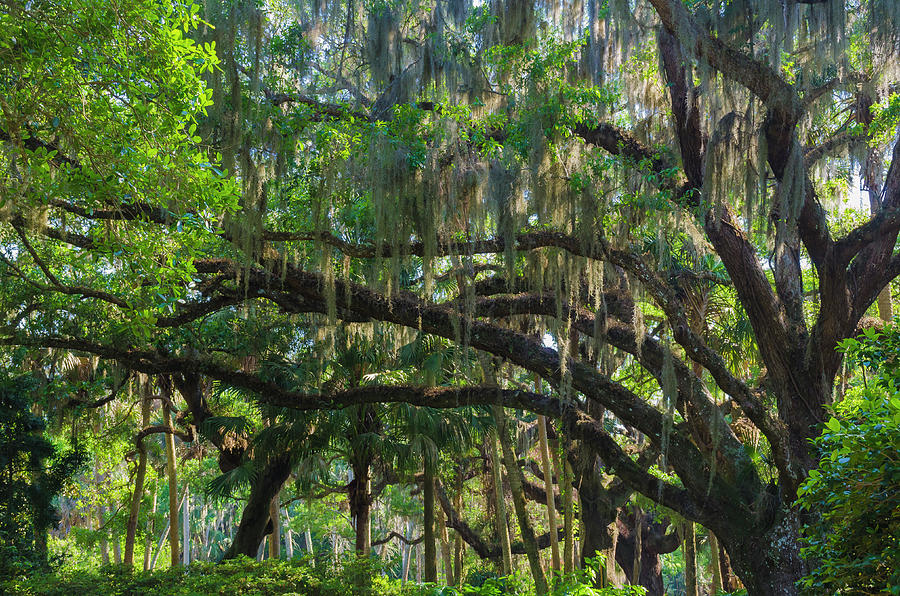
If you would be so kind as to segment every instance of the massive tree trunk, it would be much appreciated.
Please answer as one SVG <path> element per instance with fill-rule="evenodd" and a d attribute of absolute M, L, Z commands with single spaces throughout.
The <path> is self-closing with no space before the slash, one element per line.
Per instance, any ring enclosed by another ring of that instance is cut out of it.
<path fill-rule="evenodd" d="M 641 539 L 637 540 L 638 534 L 634 515 L 630 515 L 621 510 L 617 523 L 619 532 L 616 549 L 616 558 L 625 573 L 626 579 L 630 584 L 639 585 L 646 589 L 648 596 L 663 596 L 664 592 L 661 555 L 676 550 L 680 544 L 679 533 L 666 534 L 669 523 L 665 519 L 657 520 L 647 513 L 641 512 L 640 519 Z M 634 564 L 636 559 L 640 561 L 639 567 Z"/>
<path fill-rule="evenodd" d="M 269 508 L 273 498 L 280 490 L 289 477 L 291 470 L 291 460 L 289 455 L 285 454 L 269 460 L 264 466 L 252 486 L 248 500 L 244 508 L 238 528 L 232 543 L 223 556 L 223 559 L 234 558 L 242 554 L 252 558 L 256 557 L 260 546 L 267 531 L 270 518 Z"/>
<path fill-rule="evenodd" d="M 796 584 L 797 579 L 807 573 L 806 562 L 800 557 L 799 540 L 799 530 L 800 524 L 797 512 L 785 507 L 778 511 L 776 518 L 766 526 L 765 532 L 742 532 L 738 530 L 728 536 L 716 535 L 727 550 L 735 570 L 749 594 L 794 596 L 800 593 Z"/>

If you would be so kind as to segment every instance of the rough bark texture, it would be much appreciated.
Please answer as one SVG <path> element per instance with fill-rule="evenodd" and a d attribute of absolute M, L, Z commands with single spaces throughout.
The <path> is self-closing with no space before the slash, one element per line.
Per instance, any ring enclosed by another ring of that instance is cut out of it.
<path fill-rule="evenodd" d="M 270 460 L 264 465 L 251 489 L 248 500 L 244 508 L 238 528 L 232 543 L 223 556 L 224 559 L 234 558 L 242 554 L 255 559 L 266 532 L 270 519 L 269 508 L 273 498 L 280 490 L 289 477 L 291 470 L 291 463 L 289 455 L 281 455 Z"/>
<path fill-rule="evenodd" d="M 519 527 L 532 575 L 534 579 L 536 593 L 540 595 L 549 593 L 549 589 L 545 573 L 541 564 L 538 548 L 526 507 L 523 485 L 522 472 L 509 442 L 504 410 L 499 406 L 493 406 L 493 413 L 498 429 L 499 440 L 507 473 L 514 506 Z"/>
<path fill-rule="evenodd" d="M 698 596 L 698 586 L 696 544 L 696 534 L 694 522 L 685 522 L 684 527 L 683 553 L 685 565 L 685 584 L 686 596 Z"/>
<path fill-rule="evenodd" d="M 126 537 L 123 561 L 125 565 L 134 566 L 134 550 L 138 520 L 140 509 L 140 504 L 143 497 L 147 463 L 147 454 L 142 440 L 138 440 L 136 447 L 138 452 L 138 464 L 135 476 L 131 505 L 126 530 Z M 150 384 L 148 378 L 142 387 L 141 406 L 141 428 L 148 428 L 150 421 Z"/>
<path fill-rule="evenodd" d="M 434 488 L 435 482 L 434 463 L 426 456 L 424 467 L 423 505 L 424 509 L 424 573 L 426 582 L 437 582 L 437 575 L 435 529 L 435 507 Z"/>
<path fill-rule="evenodd" d="M 616 546 L 616 560 L 625 572 L 626 579 L 630 584 L 639 585 L 646 589 L 648 596 L 662 596 L 664 592 L 661 555 L 675 551 L 680 546 L 680 538 L 677 532 L 668 532 L 671 526 L 668 519 L 654 516 L 646 512 L 628 514 L 623 507 L 617 519 L 618 536 Z M 635 572 L 634 560 L 640 560 L 637 576 Z M 638 533 L 635 529 L 640 528 L 640 541 L 637 540 Z"/>
<path fill-rule="evenodd" d="M 172 567 L 177 567 L 180 562 L 178 527 L 178 504 L 176 470 L 174 438 L 174 428 L 172 424 L 170 407 L 168 398 L 163 404 L 163 425 L 171 431 L 164 434 L 166 458 L 166 470 L 169 500 L 169 539 L 171 563 Z M 164 391 L 164 395 L 169 398 L 172 393 Z"/>
<path fill-rule="evenodd" d="M 551 566 L 553 570 L 560 571 L 560 552 L 557 537 L 557 528 L 556 503 L 554 497 L 553 479 L 554 475 L 551 468 L 549 445 L 547 437 L 546 418 L 540 415 L 538 418 L 539 444 L 541 455 L 542 470 L 544 475 L 547 510 L 548 514 L 548 525 L 551 542 Z"/>

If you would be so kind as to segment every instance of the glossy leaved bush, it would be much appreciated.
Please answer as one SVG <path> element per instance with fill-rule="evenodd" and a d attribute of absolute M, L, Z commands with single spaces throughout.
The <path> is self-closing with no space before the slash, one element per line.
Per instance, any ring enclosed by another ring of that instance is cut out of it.
<path fill-rule="evenodd" d="M 810 574 L 800 583 L 811 594 L 835 593 L 850 594 L 900 594 L 900 431 L 900 333 L 896 327 L 890 326 L 882 330 L 868 329 L 857 339 L 847 339 L 841 344 L 850 364 L 864 367 L 863 384 L 850 390 L 845 398 L 833 407 L 834 416 L 825 423 L 823 433 L 814 443 L 821 453 L 820 463 L 799 490 L 799 502 L 807 511 L 811 520 L 805 528 L 803 555 L 813 563 Z"/>

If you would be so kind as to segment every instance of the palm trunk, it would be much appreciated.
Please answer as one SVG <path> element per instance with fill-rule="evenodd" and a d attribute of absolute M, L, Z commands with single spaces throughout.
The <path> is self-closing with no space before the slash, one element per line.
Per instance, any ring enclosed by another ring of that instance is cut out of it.
<path fill-rule="evenodd" d="M 432 458 L 426 455 L 424 463 L 424 488 L 423 492 L 424 508 L 424 573 L 426 582 L 437 583 L 437 573 L 434 522 L 435 501 L 434 496 L 434 467 L 435 463 Z"/>
<path fill-rule="evenodd" d="M 174 568 L 180 564 L 179 540 L 177 530 L 178 526 L 178 508 L 174 435 L 171 431 L 164 434 L 167 467 L 166 468 L 168 485 L 169 503 L 169 537 L 171 564 Z M 163 402 L 163 423 L 168 429 L 173 430 L 170 407 L 168 401 Z"/>
<path fill-rule="evenodd" d="M 697 573 L 696 544 L 696 537 L 695 526 L 693 522 L 687 521 L 684 525 L 685 530 L 684 535 L 684 550 L 683 550 L 685 562 L 685 584 L 686 596 L 698 596 Z"/>
<path fill-rule="evenodd" d="M 125 565 L 133 566 L 134 560 L 134 548 L 141 501 L 143 496 L 147 464 L 147 455 L 143 440 L 138 440 L 137 447 L 139 457 L 126 533 L 124 560 Z M 141 403 L 142 430 L 150 425 L 150 383 L 148 378 L 144 384 Z"/>
<path fill-rule="evenodd" d="M 527 512 L 523 487 L 524 481 L 521 470 L 518 465 L 507 436 L 505 414 L 502 407 L 493 405 L 493 414 L 497 424 L 503 456 L 506 467 L 514 505 L 524 546 L 534 580 L 536 593 L 540 595 L 549 593 L 547 581 L 540 559 L 540 555 L 532 527 Z"/>
<path fill-rule="evenodd" d="M 549 446 L 546 428 L 546 418 L 538 415 L 538 427 L 542 469 L 545 481 L 545 488 L 548 516 L 548 527 L 550 535 L 551 557 L 551 566 L 553 570 L 558 572 L 561 568 L 557 529 L 556 508 L 553 481 L 553 472 L 551 468 Z M 536 381 L 536 391 L 539 389 Z"/>
<path fill-rule="evenodd" d="M 354 478 L 349 482 L 350 490 L 348 497 L 351 514 L 354 523 L 355 535 L 355 549 L 358 555 L 365 557 L 369 555 L 371 548 L 371 505 L 370 482 L 370 461 L 366 456 L 361 456 L 350 463 Z"/>
<path fill-rule="evenodd" d="M 280 559 L 281 555 L 281 534 L 280 511 L 280 490 L 273 498 L 270 504 L 269 511 L 270 519 L 272 523 L 272 531 L 269 537 L 269 559 Z"/>

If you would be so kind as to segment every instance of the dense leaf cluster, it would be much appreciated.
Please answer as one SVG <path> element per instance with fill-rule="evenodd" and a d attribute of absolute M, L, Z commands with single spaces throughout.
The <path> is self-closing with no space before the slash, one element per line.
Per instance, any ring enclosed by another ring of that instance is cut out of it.
<path fill-rule="evenodd" d="M 897 362 L 900 333 L 895 326 L 881 332 L 870 328 L 858 339 L 849 339 L 842 342 L 850 364 L 860 365 L 876 376 L 852 392 L 834 408 L 835 414 L 825 425 L 824 433 L 814 442 L 821 452 L 820 464 L 801 488 L 799 502 L 813 517 L 806 527 L 803 554 L 816 565 L 802 584 L 812 594 L 830 593 L 863 594 L 881 593 L 900 594 L 900 490 L 900 392 L 900 367 Z"/>
<path fill-rule="evenodd" d="M 42 418 L 33 414 L 29 391 L 33 390 L 31 379 L 24 377 L 12 378 L 0 378 L 0 579 L 47 566 L 46 533 L 57 521 L 53 500 L 84 461 L 84 454 L 76 448 L 62 452 L 48 440 L 43 433 L 45 424 Z"/>

